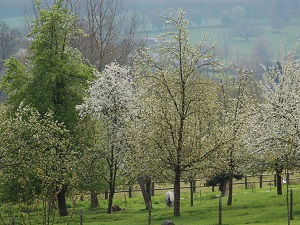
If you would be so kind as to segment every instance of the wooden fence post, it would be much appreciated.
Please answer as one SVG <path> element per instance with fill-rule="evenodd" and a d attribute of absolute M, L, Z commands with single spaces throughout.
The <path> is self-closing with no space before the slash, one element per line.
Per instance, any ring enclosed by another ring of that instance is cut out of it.
<path fill-rule="evenodd" d="M 130 184 L 128 192 L 129 194 L 129 198 L 133 197 L 132 196 L 132 188 Z"/>
<path fill-rule="evenodd" d="M 222 225 L 222 196 L 219 196 L 219 225 Z"/>
<path fill-rule="evenodd" d="M 151 225 L 151 220 L 152 222 L 151 215 L 152 207 L 152 203 L 153 202 L 149 201 L 149 205 L 148 214 L 148 225 Z"/>
<path fill-rule="evenodd" d="M 83 212 L 81 208 L 80 213 L 80 225 L 83 225 Z"/>
<path fill-rule="evenodd" d="M 293 191 L 291 188 L 290 193 L 290 220 L 293 220 Z"/>
<path fill-rule="evenodd" d="M 126 194 L 124 192 L 124 204 L 127 205 L 127 203 Z"/>
<path fill-rule="evenodd" d="M 200 189 L 200 202 L 202 198 L 202 193 Z"/>
<path fill-rule="evenodd" d="M 249 188 L 248 187 L 247 176 L 245 176 L 245 189 Z"/>
<path fill-rule="evenodd" d="M 151 196 L 154 196 L 155 183 L 153 182 L 152 181 L 151 188 Z"/>
<path fill-rule="evenodd" d="M 262 188 L 263 175 L 261 175 L 259 176 L 260 182 L 260 188 Z"/>

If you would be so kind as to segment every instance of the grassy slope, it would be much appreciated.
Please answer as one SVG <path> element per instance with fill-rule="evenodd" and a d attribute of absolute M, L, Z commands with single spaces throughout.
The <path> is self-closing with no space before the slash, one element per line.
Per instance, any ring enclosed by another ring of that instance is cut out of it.
<path fill-rule="evenodd" d="M 286 207 L 285 203 L 286 199 L 285 194 L 277 197 L 275 187 L 270 192 L 270 188 L 265 185 L 266 187 L 262 189 L 255 187 L 253 193 L 251 189 L 246 189 L 240 188 L 234 190 L 233 205 L 228 207 L 226 204 L 227 197 L 223 198 L 223 224 L 232 225 L 247 224 L 266 225 L 264 224 L 276 225 L 287 224 Z M 194 197 L 195 201 L 193 207 L 190 206 L 188 191 L 186 188 L 182 194 L 181 207 L 181 217 L 173 217 L 173 208 L 166 207 L 164 203 L 164 192 L 157 191 L 153 198 L 152 225 L 160 225 L 164 220 L 169 219 L 173 221 L 177 225 L 211 225 L 218 224 L 218 192 L 211 192 L 211 188 L 201 188 L 201 202 L 200 199 L 200 189 L 198 188 Z M 71 220 L 70 225 L 79 224 L 80 216 L 80 210 L 83 210 L 83 225 L 138 225 L 147 224 L 148 215 L 148 211 L 144 209 L 143 200 L 139 193 L 135 192 L 133 198 L 126 198 L 126 205 L 124 194 L 117 194 L 114 203 L 119 205 L 122 209 L 121 211 L 108 215 L 105 208 L 107 203 L 104 199 L 100 199 L 101 210 L 89 210 L 89 200 L 78 203 L 75 209 L 69 209 L 70 214 L 74 213 Z M 290 224 L 299 224 L 300 218 L 300 185 L 293 185 L 294 195 L 294 219 Z M 67 224 L 69 218 L 60 218 L 56 217 L 54 224 Z M 1 211 L 3 216 L 4 209 L 2 205 Z M 18 216 L 15 224 L 18 224 Z"/>

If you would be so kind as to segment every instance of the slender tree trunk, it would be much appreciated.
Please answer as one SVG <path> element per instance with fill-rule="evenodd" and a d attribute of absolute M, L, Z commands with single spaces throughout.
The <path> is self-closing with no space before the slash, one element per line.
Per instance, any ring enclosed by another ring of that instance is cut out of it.
<path fill-rule="evenodd" d="M 90 195 L 91 199 L 91 208 L 99 208 L 99 204 L 98 197 L 96 192 L 92 191 Z"/>
<path fill-rule="evenodd" d="M 193 206 L 193 199 L 194 189 L 193 184 L 194 186 L 194 180 L 192 179 L 190 179 L 190 205 Z"/>
<path fill-rule="evenodd" d="M 177 168 L 175 171 L 174 188 L 174 216 L 180 216 L 180 182 L 181 174 L 180 169 Z"/>
<path fill-rule="evenodd" d="M 63 186 L 59 192 L 58 191 L 57 197 L 58 205 L 59 215 L 60 217 L 67 216 L 68 216 L 66 201 L 65 194 L 66 196 L 66 189 L 67 189 L 66 185 L 63 185 Z"/>
<path fill-rule="evenodd" d="M 219 191 L 221 191 L 221 196 L 224 197 L 228 194 L 229 178 L 224 178 L 219 187 Z"/>
<path fill-rule="evenodd" d="M 276 184 L 277 188 L 277 195 L 282 195 L 282 178 L 280 173 L 276 171 L 276 175 L 277 185 Z"/>
<path fill-rule="evenodd" d="M 113 184 L 111 183 L 108 185 L 110 186 L 110 190 L 108 198 L 108 204 L 107 213 L 110 214 L 112 213 L 112 208 L 113 198 L 115 190 L 115 188 Z"/>
<path fill-rule="evenodd" d="M 151 196 L 151 183 L 152 185 L 151 180 L 152 179 L 146 178 L 146 191 L 149 198 L 149 201 L 147 202 L 151 202 L 152 201 Z"/>
<path fill-rule="evenodd" d="M 144 201 L 146 209 L 149 209 L 150 205 L 150 198 L 147 192 L 145 185 L 145 179 L 142 177 L 138 177 L 138 183 L 139 183 L 142 194 Z"/>
<path fill-rule="evenodd" d="M 232 205 L 232 201 L 233 189 L 233 175 L 231 175 L 233 174 L 229 175 L 229 180 L 228 178 L 229 186 L 229 191 L 228 196 L 227 205 Z"/>

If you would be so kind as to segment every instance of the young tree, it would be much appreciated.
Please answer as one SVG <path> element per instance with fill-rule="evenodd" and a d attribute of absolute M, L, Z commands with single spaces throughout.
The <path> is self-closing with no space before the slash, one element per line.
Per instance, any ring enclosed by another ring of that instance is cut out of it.
<path fill-rule="evenodd" d="M 74 107 L 80 103 L 85 93 L 84 91 L 88 86 L 87 82 L 92 76 L 92 68 L 86 65 L 79 52 L 69 47 L 71 37 L 79 32 L 75 27 L 75 17 L 70 14 L 67 8 L 67 1 L 63 0 L 56 0 L 53 5 L 47 9 L 43 9 L 39 1 L 36 1 L 38 13 L 38 18 L 34 22 L 31 35 L 34 39 L 29 48 L 31 55 L 25 65 L 16 59 L 12 58 L 6 62 L 8 70 L 1 83 L 2 89 L 9 95 L 9 99 L 7 103 L 12 105 L 15 110 L 22 100 L 25 105 L 30 105 L 36 109 L 41 115 L 45 115 L 48 110 L 52 110 L 54 119 L 65 124 L 66 128 L 70 131 L 70 135 L 75 136 L 81 132 L 77 128 L 79 117 Z M 57 197 L 60 217 L 68 215 L 65 196 L 67 189 L 67 184 L 63 184 L 63 186 L 57 194 Z M 62 185 L 58 179 L 58 188 Z"/>
<path fill-rule="evenodd" d="M 134 97 L 133 80 L 130 74 L 130 69 L 124 66 L 121 66 L 115 62 L 114 62 L 105 68 L 102 74 L 96 73 L 97 78 L 91 85 L 89 91 L 89 97 L 85 99 L 84 103 L 77 106 L 77 108 L 82 116 L 87 115 L 91 115 L 95 120 L 100 122 L 104 127 L 101 137 L 103 140 L 99 150 L 102 150 L 101 155 L 105 162 L 106 172 L 103 177 L 109 187 L 109 195 L 107 212 L 111 213 L 111 208 L 115 191 L 116 183 L 120 167 L 124 165 L 124 157 L 128 148 L 128 144 L 125 136 L 127 124 L 130 120 L 131 116 L 129 107 Z"/>
<path fill-rule="evenodd" d="M 227 205 L 232 205 L 233 183 L 233 178 L 239 175 L 243 174 L 245 166 L 249 160 L 247 158 L 247 149 L 243 140 L 244 133 L 246 132 L 246 122 L 249 118 L 249 111 L 256 99 L 254 89 L 255 88 L 253 76 L 253 72 L 240 68 L 236 68 L 231 70 L 235 74 L 225 75 L 219 79 L 219 104 L 220 108 L 219 115 L 219 125 L 223 131 L 225 140 L 230 140 L 221 147 L 216 162 L 220 167 L 219 171 L 226 175 L 228 178 L 229 189 L 228 196 Z"/>
<path fill-rule="evenodd" d="M 211 142 L 214 118 L 215 87 L 213 83 L 201 75 L 201 71 L 207 67 L 214 68 L 217 59 L 213 56 L 214 44 L 204 49 L 204 39 L 198 46 L 191 46 L 189 42 L 187 27 L 188 23 L 185 17 L 185 13 L 182 9 L 178 9 L 177 16 L 166 17 L 165 20 L 167 24 L 167 33 L 161 36 L 163 43 L 159 44 L 153 51 L 148 50 L 144 51 L 137 55 L 134 64 L 134 73 L 140 98 L 140 126 L 146 126 L 146 132 L 139 136 L 147 141 L 152 148 L 142 154 L 149 154 L 153 161 L 157 161 L 161 164 L 161 168 L 167 168 L 171 174 L 170 176 L 173 180 L 175 196 L 174 211 L 174 216 L 180 216 L 180 182 L 183 172 L 190 170 L 203 161 L 215 148 Z M 154 52 L 155 58 L 149 53 Z"/>
<path fill-rule="evenodd" d="M 90 204 L 91 208 L 100 208 L 98 197 L 98 193 L 103 192 L 108 190 L 108 186 L 103 178 L 105 175 L 105 162 L 102 156 L 103 154 L 103 147 L 105 146 L 104 142 L 106 141 L 103 137 L 106 128 L 98 121 L 90 117 L 85 117 L 80 124 L 80 126 L 83 131 L 81 137 L 79 137 L 79 141 L 81 150 L 80 157 L 80 163 L 77 167 L 77 173 L 79 184 L 79 189 L 84 192 L 88 192 L 90 195 Z"/>
<path fill-rule="evenodd" d="M 45 115 L 41 115 L 38 111 L 30 107 L 21 104 L 14 117 L 7 118 L 1 122 L 1 147 L 5 153 L 4 158 L 6 162 L 5 168 L 2 172 L 2 175 L 5 179 L 2 184 L 2 189 L 7 191 L 0 194 L 5 196 L 5 200 L 11 202 L 18 203 L 20 208 L 31 205 L 33 201 L 38 199 L 42 201 L 43 213 L 41 224 L 51 224 L 51 219 L 54 215 L 55 208 L 54 205 L 56 196 L 63 186 L 72 182 L 71 168 L 74 168 L 74 158 L 68 152 L 71 143 L 69 132 L 64 125 L 54 120 L 53 113 L 49 111 Z M 26 216 L 21 216 L 21 220 L 26 220 Z M 58 179 L 60 185 L 58 186 Z"/>

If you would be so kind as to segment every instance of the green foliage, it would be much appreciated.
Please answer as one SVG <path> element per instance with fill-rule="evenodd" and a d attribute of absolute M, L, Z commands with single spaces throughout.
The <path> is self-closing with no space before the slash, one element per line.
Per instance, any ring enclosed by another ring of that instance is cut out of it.
<path fill-rule="evenodd" d="M 27 86 L 29 81 L 31 80 L 31 76 L 28 72 L 25 65 L 22 63 L 17 59 L 13 57 L 9 58 L 11 59 L 5 61 L 5 65 L 7 68 L 6 75 L 0 78 L 0 88 L 3 92 L 7 93 L 10 97 L 8 100 L 9 104 L 10 103 L 18 102 L 19 103 L 23 100 L 26 93 Z"/>
<path fill-rule="evenodd" d="M 78 51 L 69 47 L 71 37 L 80 32 L 75 26 L 75 18 L 65 7 L 66 1 L 61 0 L 56 2 L 50 9 L 42 9 L 42 7 L 37 1 L 38 18 L 34 23 L 30 36 L 34 38 L 32 43 L 29 48 L 31 54 L 27 59 L 26 65 L 14 58 L 7 61 L 8 72 L 4 75 L 2 83 L 3 90 L 9 94 L 10 103 L 14 105 L 16 109 L 22 100 L 25 105 L 30 104 L 42 114 L 46 113 L 49 109 L 53 110 L 55 119 L 64 123 L 69 128 L 74 128 L 78 119 L 77 113 L 74 107 L 81 102 L 85 92 L 84 90 L 88 87 L 88 81 L 92 76 L 93 69 L 87 65 Z"/>
<path fill-rule="evenodd" d="M 0 178 L 1 179 L 0 192 L 0 201 L 6 204 L 16 204 L 20 202 L 32 204 L 37 196 L 41 194 L 41 180 L 32 172 L 19 174 L 17 170 L 12 169 L 10 170 L 4 170 L 4 171 Z"/>

